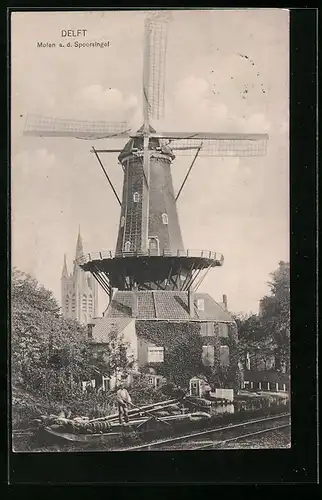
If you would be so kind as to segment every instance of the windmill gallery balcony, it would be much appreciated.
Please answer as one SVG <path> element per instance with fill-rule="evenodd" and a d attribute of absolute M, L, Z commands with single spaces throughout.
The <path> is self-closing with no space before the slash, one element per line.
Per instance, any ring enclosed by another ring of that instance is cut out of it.
<path fill-rule="evenodd" d="M 111 295 L 112 287 L 121 290 L 129 290 L 136 286 L 139 290 L 196 290 L 199 286 L 211 268 L 223 265 L 224 259 L 223 254 L 207 250 L 180 249 L 175 252 L 165 250 L 156 254 L 152 249 L 145 252 L 120 252 L 104 251 L 84 254 L 75 261 L 84 271 L 90 271 L 105 290 Z"/>

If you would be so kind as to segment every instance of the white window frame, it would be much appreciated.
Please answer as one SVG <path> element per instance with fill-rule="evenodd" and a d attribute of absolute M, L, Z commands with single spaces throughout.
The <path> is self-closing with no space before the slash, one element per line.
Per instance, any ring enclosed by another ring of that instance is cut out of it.
<path fill-rule="evenodd" d="M 147 355 L 148 359 L 148 363 L 163 363 L 164 361 L 164 347 L 158 346 L 148 346 L 148 351 Z M 150 355 L 153 354 L 152 356 Z M 155 358 L 157 359 L 152 359 Z"/>
<path fill-rule="evenodd" d="M 204 311 L 205 309 L 205 302 L 203 298 L 198 298 L 196 301 L 197 309 L 201 311 Z"/>
<path fill-rule="evenodd" d="M 106 376 L 102 376 L 102 385 L 103 391 L 109 391 L 110 389 L 111 384 L 111 380 L 110 377 Z"/>
<path fill-rule="evenodd" d="M 134 203 L 136 203 L 140 202 L 140 193 L 138 192 L 134 192 L 133 195 L 133 199 Z"/>
<path fill-rule="evenodd" d="M 214 366 L 215 362 L 215 350 L 213 345 L 209 344 L 205 344 L 203 345 L 202 346 L 202 362 L 204 366 Z M 210 355 L 210 351 L 212 351 L 211 353 Z M 206 355 L 205 353 L 206 350 Z"/>
<path fill-rule="evenodd" d="M 159 240 L 157 236 L 149 236 L 149 240 L 148 238 L 149 244 L 149 251 L 156 252 L 158 256 L 160 252 L 160 245 Z M 156 244 L 156 248 L 151 249 L 150 246 L 150 242 L 152 242 L 152 239 Z"/>
<path fill-rule="evenodd" d="M 162 213 L 162 222 L 164 225 L 168 225 L 168 215 L 166 213 Z"/>
<path fill-rule="evenodd" d="M 228 338 L 229 336 L 229 328 L 227 323 L 218 323 L 219 333 L 219 337 L 224 338 Z"/>
<path fill-rule="evenodd" d="M 131 244 L 131 242 L 130 241 L 126 241 L 124 245 L 124 251 L 126 252 L 130 252 Z"/>

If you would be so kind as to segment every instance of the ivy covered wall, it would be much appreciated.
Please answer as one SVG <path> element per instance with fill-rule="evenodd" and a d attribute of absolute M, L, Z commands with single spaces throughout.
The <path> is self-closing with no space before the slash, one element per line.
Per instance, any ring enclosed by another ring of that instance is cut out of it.
<path fill-rule="evenodd" d="M 207 376 L 209 382 L 219 387 L 227 387 L 240 388 L 237 347 L 237 328 L 235 323 L 230 323 L 225 331 L 225 336 L 222 336 L 224 330 L 216 322 L 211 329 L 205 323 L 192 321 L 187 322 L 147 321 L 136 320 L 136 331 L 141 347 L 142 352 L 139 356 L 139 363 L 141 367 L 146 361 L 146 350 L 148 345 L 153 345 L 164 348 L 164 362 L 151 364 L 157 373 L 163 375 L 169 380 L 186 388 L 190 379 L 194 376 L 203 374 Z M 202 361 L 203 345 L 214 346 L 214 358 L 213 366 L 205 366 Z M 220 346 L 229 346 L 229 367 L 220 367 Z"/>

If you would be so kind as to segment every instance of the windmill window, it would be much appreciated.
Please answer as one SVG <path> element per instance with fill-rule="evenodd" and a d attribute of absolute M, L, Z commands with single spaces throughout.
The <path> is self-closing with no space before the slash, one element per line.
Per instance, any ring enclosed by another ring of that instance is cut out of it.
<path fill-rule="evenodd" d="M 125 218 L 123 215 L 121 218 L 121 227 L 124 227 L 125 222 Z"/>
<path fill-rule="evenodd" d="M 140 201 L 140 196 L 138 192 L 135 192 L 133 195 L 133 201 L 136 203 Z"/>
<path fill-rule="evenodd" d="M 86 312 L 87 308 L 87 298 L 85 294 L 84 294 L 82 298 L 82 308 L 83 312 Z"/>
<path fill-rule="evenodd" d="M 163 213 L 162 216 L 162 222 L 164 225 L 168 225 L 168 215 L 165 213 Z"/>
<path fill-rule="evenodd" d="M 158 247 L 157 240 L 155 238 L 151 238 L 149 241 L 149 245 L 150 249 L 157 249 Z"/>
<path fill-rule="evenodd" d="M 72 312 L 75 312 L 76 306 L 76 301 L 75 294 L 73 294 L 72 299 Z"/>
<path fill-rule="evenodd" d="M 129 252 L 130 250 L 130 248 L 131 244 L 128 240 L 125 244 L 124 248 L 125 252 Z"/>
<path fill-rule="evenodd" d="M 151 238 L 149 238 L 149 251 L 150 251 L 152 255 L 159 255 L 159 242 L 157 238 L 153 237 Z"/>

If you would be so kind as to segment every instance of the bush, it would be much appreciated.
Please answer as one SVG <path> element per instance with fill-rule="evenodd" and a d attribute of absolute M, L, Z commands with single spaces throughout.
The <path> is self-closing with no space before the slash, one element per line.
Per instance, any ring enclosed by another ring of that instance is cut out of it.
<path fill-rule="evenodd" d="M 145 376 L 140 376 L 135 378 L 131 387 L 129 390 L 133 403 L 139 406 L 148 404 L 152 404 L 167 399 L 167 397 L 162 393 L 161 389 L 156 389 L 148 385 Z"/>

